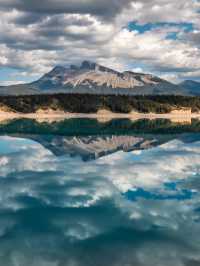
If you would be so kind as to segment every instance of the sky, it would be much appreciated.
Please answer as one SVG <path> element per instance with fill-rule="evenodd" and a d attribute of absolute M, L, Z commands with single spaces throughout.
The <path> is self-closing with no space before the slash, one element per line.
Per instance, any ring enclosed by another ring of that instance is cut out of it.
<path fill-rule="evenodd" d="M 176 83 L 186 79 L 200 80 L 200 0 L 194 0 L 100 0 L 16 0 L 0 0 L 0 85 L 15 84 L 35 80 L 55 66 L 60 65 L 78 64 L 84 60 L 90 60 L 116 69 L 120 71 L 129 70 L 154 74 Z"/>

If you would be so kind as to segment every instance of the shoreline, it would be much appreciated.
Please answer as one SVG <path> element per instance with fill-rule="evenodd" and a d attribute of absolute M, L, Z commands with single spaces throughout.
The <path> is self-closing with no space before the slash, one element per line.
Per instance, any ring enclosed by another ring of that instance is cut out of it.
<path fill-rule="evenodd" d="M 80 113 L 50 112 L 46 112 L 26 113 L 22 113 L 6 112 L 0 111 L 0 121 L 4 120 L 8 120 L 24 118 L 28 119 L 45 120 L 45 119 L 60 120 L 76 118 L 83 118 L 96 119 L 100 121 L 104 121 L 116 119 L 128 119 L 132 120 L 147 119 L 153 120 L 154 119 L 167 119 L 181 121 L 188 121 L 192 119 L 200 119 L 200 113 L 191 113 L 187 114 L 183 113 L 167 113 L 163 114 L 153 113 L 140 113 L 134 112 L 126 114 L 120 113 L 105 112 L 91 113 L 88 114 L 84 113 Z"/>

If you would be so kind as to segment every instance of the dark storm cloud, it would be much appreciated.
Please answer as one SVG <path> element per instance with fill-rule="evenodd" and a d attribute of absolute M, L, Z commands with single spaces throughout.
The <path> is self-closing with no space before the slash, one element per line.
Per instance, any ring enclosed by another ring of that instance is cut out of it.
<path fill-rule="evenodd" d="M 42 36 L 50 38 L 53 38 L 61 36 L 68 37 L 77 35 L 66 31 L 65 27 L 73 26 L 82 27 L 87 27 L 92 25 L 94 23 L 93 22 L 86 18 L 82 19 L 81 18 L 67 17 L 68 18 L 61 16 L 63 15 L 54 15 L 44 22 L 40 24 L 40 26 L 35 30 L 34 35 L 38 36 Z M 81 39 L 85 36 L 81 36 L 80 32 L 79 34 L 79 39 Z"/>
<path fill-rule="evenodd" d="M 7 47 L 26 51 L 30 50 L 38 50 L 36 49 L 45 50 L 57 50 L 64 49 L 66 42 L 72 41 L 74 42 L 78 41 L 85 42 L 90 42 L 91 45 L 97 41 L 90 31 L 83 32 L 85 33 L 71 31 L 68 29 L 70 26 L 74 26 L 78 28 L 91 26 L 92 28 L 94 22 L 87 17 L 83 17 L 75 16 L 77 17 L 69 16 L 63 16 L 62 14 L 58 14 L 53 16 L 49 16 L 33 13 L 34 14 L 27 13 L 23 13 L 15 18 L 11 19 L 12 24 L 20 27 L 26 24 L 29 25 L 34 23 L 34 27 L 28 33 L 16 34 L 16 31 L 4 31 L 0 36 L 0 44 L 6 44 Z M 62 38 L 62 42 L 59 42 L 59 38 L 63 37 Z"/>
<path fill-rule="evenodd" d="M 42 0 L 44 1 L 38 0 L 0 0 L 1 8 L 7 9 L 11 9 L 15 8 L 21 11 L 37 13 L 52 14 L 64 14 L 62 13 L 71 14 L 89 14 L 94 15 L 105 18 L 109 20 L 116 16 L 120 12 L 129 5 L 133 1 L 129 0 L 108 0 L 110 1 L 104 0 L 99 1 L 89 0 L 55 0 L 57 1 L 49 0 Z"/>
<path fill-rule="evenodd" d="M 36 13 L 32 13 L 29 12 L 25 13 L 24 13 L 20 16 L 13 20 L 13 23 L 20 25 L 26 25 L 33 24 L 41 22 L 45 17 L 46 19 L 46 15 Z"/>

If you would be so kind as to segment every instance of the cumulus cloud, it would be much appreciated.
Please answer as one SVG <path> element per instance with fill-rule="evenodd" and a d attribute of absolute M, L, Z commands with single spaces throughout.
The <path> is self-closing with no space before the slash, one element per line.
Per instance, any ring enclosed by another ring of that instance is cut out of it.
<path fill-rule="evenodd" d="M 142 67 L 144 71 L 166 76 L 175 80 L 183 78 L 189 73 L 195 73 L 200 66 L 199 57 L 199 31 L 200 23 L 198 10 L 200 6 L 199 1 L 191 0 L 185 0 L 177 2 L 170 0 L 135 1 L 131 0 L 93 1 L 88 0 L 82 1 L 56 1 L 46 0 L 41 3 L 37 1 L 24 1 L 12 0 L 8 1 L 0 0 L 0 66 L 13 67 L 37 75 L 41 75 L 59 63 L 63 65 L 80 62 L 85 59 L 93 60 L 121 70 Z M 151 23 L 153 25 L 157 23 L 157 27 L 142 33 L 132 29 L 128 26 L 130 22 L 134 22 L 141 26 Z M 182 22 L 191 25 L 189 31 L 181 26 Z"/>

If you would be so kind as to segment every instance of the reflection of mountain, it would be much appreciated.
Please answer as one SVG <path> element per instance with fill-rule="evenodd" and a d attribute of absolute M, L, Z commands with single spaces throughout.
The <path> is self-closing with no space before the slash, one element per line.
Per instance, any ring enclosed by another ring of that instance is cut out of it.
<path fill-rule="evenodd" d="M 73 136 L 43 135 L 11 134 L 11 136 L 22 138 L 30 139 L 39 143 L 47 149 L 57 156 L 70 155 L 71 157 L 80 156 L 84 162 L 85 161 L 94 160 L 107 155 L 120 151 L 128 152 L 136 150 L 141 150 L 150 149 L 158 146 L 168 142 L 175 138 L 180 140 L 186 143 L 191 143 L 200 139 L 199 134 L 182 134 L 174 136 L 175 135 L 143 135 L 145 134 L 129 136 L 127 135 L 123 135 L 117 136 L 113 135 L 99 136 L 101 135 L 79 137 Z"/>
<path fill-rule="evenodd" d="M 127 152 L 135 150 L 141 150 L 151 148 L 159 144 L 155 138 L 148 138 L 132 136 L 98 136 L 76 137 L 50 136 L 41 135 L 33 136 L 24 136 L 20 135 L 20 137 L 28 138 L 38 142 L 57 156 L 61 156 L 67 154 L 71 156 L 80 156 L 85 161 L 96 159 L 116 152 L 121 150 L 122 151 Z"/>
<path fill-rule="evenodd" d="M 194 119 L 190 125 L 182 125 L 171 123 L 167 120 L 143 120 L 132 122 L 129 120 L 114 120 L 104 124 L 98 122 L 94 119 L 71 119 L 53 123 L 52 124 L 44 123 L 39 123 L 33 120 L 22 119 L 20 120 L 13 120 L 6 124 L 0 124 L 0 135 L 8 135 L 23 138 L 31 139 L 39 143 L 49 150 L 57 156 L 61 156 L 67 154 L 71 156 L 80 156 L 84 161 L 95 159 L 121 150 L 126 152 L 135 150 L 139 150 L 151 148 L 167 142 L 173 139 L 180 139 L 185 142 L 192 142 L 198 138 L 198 134 L 194 134 L 200 131 L 200 123 Z"/>

